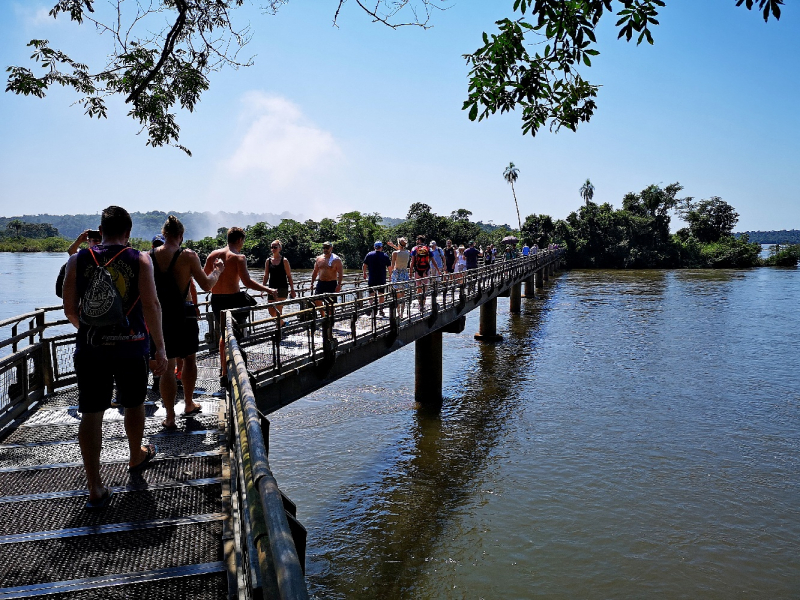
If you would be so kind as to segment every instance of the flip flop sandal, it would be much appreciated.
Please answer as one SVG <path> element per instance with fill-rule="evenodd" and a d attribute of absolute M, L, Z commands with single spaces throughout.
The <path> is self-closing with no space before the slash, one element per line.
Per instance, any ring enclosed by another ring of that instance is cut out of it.
<path fill-rule="evenodd" d="M 128 473 L 133 473 L 138 472 L 142 470 L 153 460 L 156 455 L 158 451 L 156 446 L 152 444 L 147 446 L 147 452 L 145 458 L 138 464 L 134 466 L 128 468 Z"/>
<path fill-rule="evenodd" d="M 202 412 L 202 407 L 198 405 L 195 408 L 188 412 L 184 412 L 180 414 L 182 418 L 186 418 L 193 415 L 198 414 Z"/>
<path fill-rule="evenodd" d="M 178 429 L 178 428 L 177 424 L 168 425 L 167 426 L 166 421 L 162 421 L 162 428 L 166 431 L 174 431 Z"/>
<path fill-rule="evenodd" d="M 107 488 L 103 496 L 99 498 L 92 500 L 87 501 L 85 505 L 85 509 L 91 511 L 104 509 L 109 505 L 113 492 Z"/>

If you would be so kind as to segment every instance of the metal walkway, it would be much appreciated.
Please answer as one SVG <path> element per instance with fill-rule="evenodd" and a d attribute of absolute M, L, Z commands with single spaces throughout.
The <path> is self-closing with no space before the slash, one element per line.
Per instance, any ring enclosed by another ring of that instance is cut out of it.
<path fill-rule="evenodd" d="M 86 511 L 87 490 L 77 437 L 80 416 L 77 410 L 77 391 L 73 386 L 48 396 L 0 445 L 0 599 L 44 596 L 61 599 L 124 598 L 187 598 L 216 599 L 229 598 L 230 549 L 226 557 L 225 539 L 230 537 L 230 485 L 226 442 L 224 401 L 209 395 L 219 390 L 216 355 L 199 363 L 196 399 L 202 406 L 202 413 L 178 420 L 179 430 L 166 433 L 160 424 L 166 414 L 156 393 L 148 392 L 144 441 L 158 446 L 158 455 L 149 467 L 136 474 L 127 473 L 128 447 L 123 426 L 123 409 L 108 409 L 104 415 L 101 471 L 106 485 L 115 491 L 108 507 L 100 511 Z M 180 389 L 176 409 L 182 409 L 183 395 Z"/>

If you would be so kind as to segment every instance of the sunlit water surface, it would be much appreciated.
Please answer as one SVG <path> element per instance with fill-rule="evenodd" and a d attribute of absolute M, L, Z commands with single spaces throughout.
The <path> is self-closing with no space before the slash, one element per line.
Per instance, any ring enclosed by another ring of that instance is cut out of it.
<path fill-rule="evenodd" d="M 271 466 L 283 490 L 298 504 L 298 516 L 310 533 L 306 568 L 312 594 L 320 598 L 800 598 L 800 452 L 797 299 L 800 294 L 800 270 L 760 269 L 745 271 L 575 271 L 559 276 L 536 300 L 524 299 L 522 315 L 508 315 L 508 300 L 499 300 L 497 325 L 505 340 L 493 346 L 474 342 L 478 312 L 469 314 L 465 333 L 445 336 L 445 399 L 441 415 L 429 414 L 414 407 L 414 348 L 403 349 L 271 416 Z M 4 277 L 0 318 L 56 302 L 51 286 L 65 255 L 0 255 L 0 274 Z"/>

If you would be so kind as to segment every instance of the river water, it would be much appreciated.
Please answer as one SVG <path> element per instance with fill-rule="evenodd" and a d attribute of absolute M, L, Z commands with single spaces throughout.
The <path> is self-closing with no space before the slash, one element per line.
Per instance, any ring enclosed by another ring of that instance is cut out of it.
<path fill-rule="evenodd" d="M 509 315 L 507 299 L 498 301 L 498 329 L 505 341 L 490 346 L 473 341 L 478 313 L 470 313 L 464 334 L 444 336 L 445 399 L 441 414 L 421 413 L 413 404 L 414 366 L 413 347 L 397 352 L 271 416 L 270 461 L 281 488 L 298 504 L 298 516 L 309 531 L 307 570 L 311 593 L 320 598 L 800 598 L 800 377 L 795 343 L 800 335 L 796 303 L 800 290 L 800 269 L 761 269 L 741 271 L 574 271 L 559 275 L 536 300 L 525 299 L 521 315 Z M 3 317 L 30 309 L 50 287 L 64 255 L 0 255 Z"/>

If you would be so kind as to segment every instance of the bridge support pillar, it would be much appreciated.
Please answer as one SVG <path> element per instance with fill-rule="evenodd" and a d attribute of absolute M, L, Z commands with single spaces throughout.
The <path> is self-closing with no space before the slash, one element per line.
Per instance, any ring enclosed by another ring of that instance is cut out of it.
<path fill-rule="evenodd" d="M 550 266 L 548 265 L 542 269 L 541 273 L 543 281 L 549 281 L 549 274 Z"/>
<path fill-rule="evenodd" d="M 535 273 L 529 279 L 525 280 L 524 294 L 523 297 L 526 298 L 535 298 Z"/>
<path fill-rule="evenodd" d="M 521 283 L 517 283 L 512 286 L 511 289 L 509 309 L 511 313 L 517 313 L 521 312 Z"/>
<path fill-rule="evenodd" d="M 440 405 L 442 401 L 443 373 L 442 347 L 442 330 L 440 329 L 428 334 L 415 342 L 415 401 L 422 405 L 433 406 Z"/>
<path fill-rule="evenodd" d="M 535 287 L 538 288 L 543 288 L 543 278 L 542 271 L 537 271 L 536 273 L 535 271 L 533 278 L 535 282 Z"/>
<path fill-rule="evenodd" d="M 495 298 L 480 306 L 479 332 L 474 336 L 476 340 L 483 341 L 494 342 L 502 340 L 502 336 L 496 333 L 497 298 Z"/>

